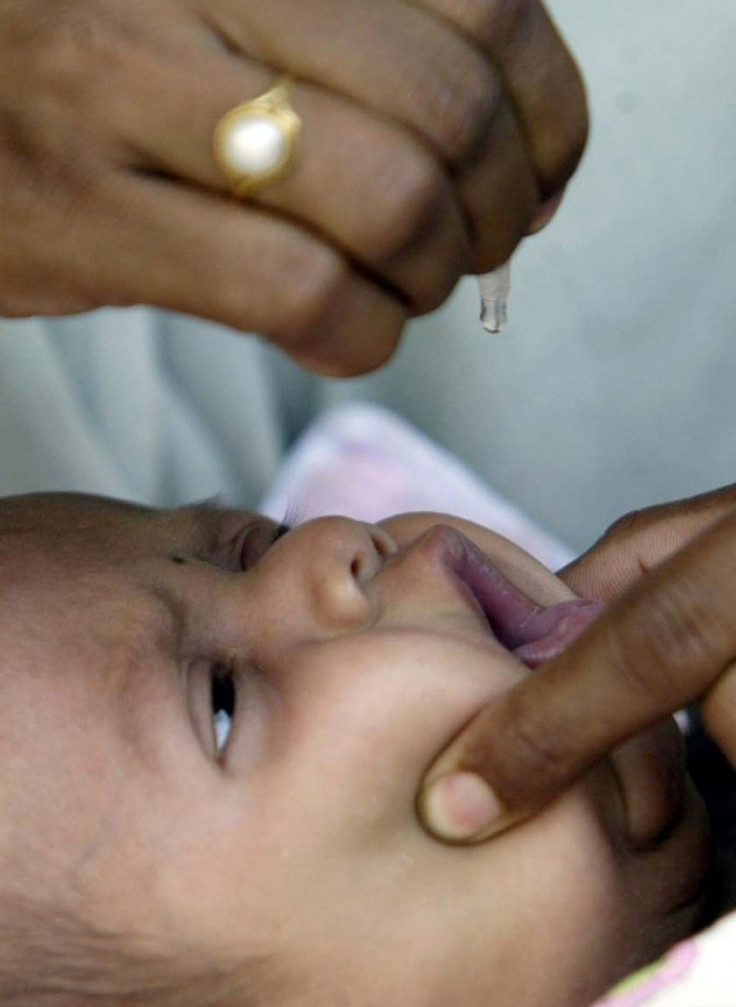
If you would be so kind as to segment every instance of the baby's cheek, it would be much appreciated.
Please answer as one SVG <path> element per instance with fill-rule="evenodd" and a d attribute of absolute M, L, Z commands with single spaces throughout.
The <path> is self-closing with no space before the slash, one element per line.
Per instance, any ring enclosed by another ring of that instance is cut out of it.
<path fill-rule="evenodd" d="M 420 782 L 429 764 L 491 697 L 514 682 L 519 673 L 512 661 L 502 678 L 488 676 L 485 668 L 486 658 L 454 650 L 447 661 L 434 662 L 434 655 L 417 648 L 409 660 L 404 647 L 401 662 L 387 649 L 383 655 L 371 654 L 369 662 L 353 655 L 351 669 L 335 676 L 301 703 L 291 726 L 287 753 L 292 800 L 309 806 L 309 813 L 320 821 L 320 827 L 339 831 L 344 838 L 385 843 L 390 831 L 420 830 L 416 818 L 415 800 Z"/>
<path fill-rule="evenodd" d="M 562 972 L 561 955 L 565 958 L 571 981 L 584 984 L 589 976 L 616 978 L 621 957 L 631 941 L 626 927 L 631 920 L 629 905 L 635 893 L 629 891 L 630 879 L 609 838 L 608 826 L 602 819 L 598 804 L 603 797 L 602 790 L 592 799 L 587 781 L 567 793 L 536 818 L 508 834 L 509 846 L 513 842 L 515 831 L 517 848 L 509 853 L 509 863 L 504 875 L 515 879 L 519 899 L 536 918 L 535 941 L 540 942 L 536 952 L 551 976 Z"/>

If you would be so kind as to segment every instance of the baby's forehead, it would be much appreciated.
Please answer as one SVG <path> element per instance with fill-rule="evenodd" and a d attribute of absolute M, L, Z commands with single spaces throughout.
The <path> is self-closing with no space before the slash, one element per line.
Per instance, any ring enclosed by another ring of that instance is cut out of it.
<path fill-rule="evenodd" d="M 248 520 L 247 512 L 224 511 L 207 503 L 171 511 L 159 511 L 104 499 L 58 495 L 7 499 L 0 503 L 0 638 L 5 652 L 33 659 L 39 670 L 69 661 L 69 675 L 78 678 L 97 663 L 108 667 L 114 655 L 121 665 L 126 659 L 126 651 L 139 656 L 168 650 L 178 614 L 166 581 L 178 557 L 215 558 L 221 544 Z"/>
<path fill-rule="evenodd" d="M 119 500 L 70 494 L 14 497 L 0 501 L 0 544 L 11 550 L 15 547 L 27 551 L 35 547 L 41 552 L 60 553 L 81 557 L 99 555 L 115 556 L 117 550 L 136 551 L 165 547 L 170 541 L 204 539 L 207 531 L 207 517 L 212 514 L 211 509 L 187 508 L 176 511 L 156 511 Z"/>
<path fill-rule="evenodd" d="M 45 779 L 78 774 L 80 767 L 94 767 L 93 774 L 103 772 L 103 765 L 140 769 L 141 760 L 130 756 L 151 746 L 147 740 L 155 734 L 157 713 L 163 704 L 170 707 L 177 694 L 176 623 L 166 599 L 114 565 L 60 562 L 57 553 L 21 570 L 22 549 L 13 555 L 0 557 L 0 576 L 14 560 L 19 574 L 11 590 L 0 586 L 0 644 L 3 654 L 0 671 L 0 781 L 17 775 L 9 763 L 19 766 L 19 773 L 42 773 Z"/>
<path fill-rule="evenodd" d="M 102 551 L 107 553 L 155 550 L 177 548 L 205 554 L 215 549 L 220 541 L 250 517 L 257 517 L 251 512 L 234 511 L 221 507 L 216 500 L 200 502 L 171 510 L 155 509 L 124 501 L 74 494 L 34 495 L 0 499 L 0 557 L 3 546 L 11 547 L 14 541 L 24 540 L 25 547 L 37 546 L 52 552 L 75 552 L 81 556 Z"/>
<path fill-rule="evenodd" d="M 137 680 L 143 677 L 149 663 L 173 652 L 177 626 L 174 612 L 165 592 L 157 588 L 145 574 L 145 565 L 134 562 L 120 562 L 94 550 L 80 549 L 69 543 L 53 549 L 31 532 L 0 536 L 0 642 L 4 657 L 0 670 L 0 693 L 7 708 L 12 697 L 40 708 L 63 697 L 77 696 L 81 708 L 103 701 L 109 708 L 124 678 L 128 697 L 133 696 Z"/>
<path fill-rule="evenodd" d="M 99 593 L 104 585 L 119 589 L 134 582 L 127 564 L 112 557 L 107 551 L 99 549 L 93 541 L 86 541 L 71 534 L 55 536 L 45 528 L 29 529 L 0 535 L 0 616 L 9 610 L 16 617 L 22 613 L 24 624 L 33 623 L 39 624 L 63 611 L 83 616 L 85 607 L 94 602 L 108 599 L 108 592 Z"/>

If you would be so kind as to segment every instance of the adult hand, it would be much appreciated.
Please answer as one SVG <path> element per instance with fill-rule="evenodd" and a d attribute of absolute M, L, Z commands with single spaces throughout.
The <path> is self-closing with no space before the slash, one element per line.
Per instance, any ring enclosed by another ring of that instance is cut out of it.
<path fill-rule="evenodd" d="M 736 767 L 736 487 L 730 487 L 695 499 L 639 512 L 617 522 L 596 546 L 562 575 L 575 590 L 613 603 L 568 650 L 543 666 L 480 713 L 430 768 L 418 803 L 427 830 L 453 842 L 477 842 L 500 833 L 543 807 L 602 755 L 691 702 L 699 700 L 704 727 Z"/>
<path fill-rule="evenodd" d="M 576 68 L 539 0 L 267 0 L 4 0 L 0 13 L 0 315 L 66 314 L 111 304 L 147 303 L 263 333 L 310 369 L 348 375 L 375 368 L 393 352 L 407 317 L 437 308 L 464 272 L 490 270 L 506 260 L 522 237 L 544 218 L 576 166 L 586 140 L 587 120 L 584 91 Z M 227 110 L 267 89 L 277 73 L 293 74 L 292 103 L 305 124 L 295 170 L 243 204 L 232 200 L 211 152 L 213 127 Z"/>

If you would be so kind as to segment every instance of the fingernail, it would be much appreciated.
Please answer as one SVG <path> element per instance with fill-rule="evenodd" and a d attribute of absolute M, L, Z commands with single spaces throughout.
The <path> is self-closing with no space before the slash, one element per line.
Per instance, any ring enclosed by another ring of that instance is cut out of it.
<path fill-rule="evenodd" d="M 501 819 L 504 810 L 495 794 L 481 777 L 471 772 L 455 772 L 438 778 L 430 783 L 423 792 L 420 801 L 420 814 L 427 829 L 437 837 L 450 842 L 470 842 L 486 837 L 490 828 Z"/>

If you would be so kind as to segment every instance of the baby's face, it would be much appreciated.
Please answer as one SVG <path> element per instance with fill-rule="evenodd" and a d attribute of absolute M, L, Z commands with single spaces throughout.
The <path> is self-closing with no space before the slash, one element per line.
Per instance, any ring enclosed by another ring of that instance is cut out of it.
<path fill-rule="evenodd" d="M 63 892 L 85 918 L 195 956 L 258 960 L 269 1004 L 429 1007 L 582 1007 L 631 966 L 654 955 L 693 925 L 707 846 L 701 808 L 682 775 L 676 736 L 662 730 L 633 757 L 606 761 L 536 819 L 484 846 L 468 850 L 442 846 L 426 836 L 417 821 L 414 798 L 425 768 L 481 706 L 529 672 L 497 639 L 483 610 L 509 596 L 506 587 L 469 543 L 469 539 L 538 604 L 551 605 L 571 597 L 565 586 L 519 549 L 476 525 L 421 514 L 388 520 L 379 528 L 330 517 L 282 533 L 260 516 L 204 508 L 158 513 L 90 498 L 52 497 L 10 499 L 0 507 L 0 638 L 3 642 L 0 717 L 0 798 L 4 807 L 0 846 L 5 882 Z M 627 812 L 645 804 L 649 833 L 646 851 L 632 844 Z M 228 739 L 214 729 L 218 706 L 233 712 Z M 667 797 L 649 803 L 647 788 L 665 779 Z"/>

